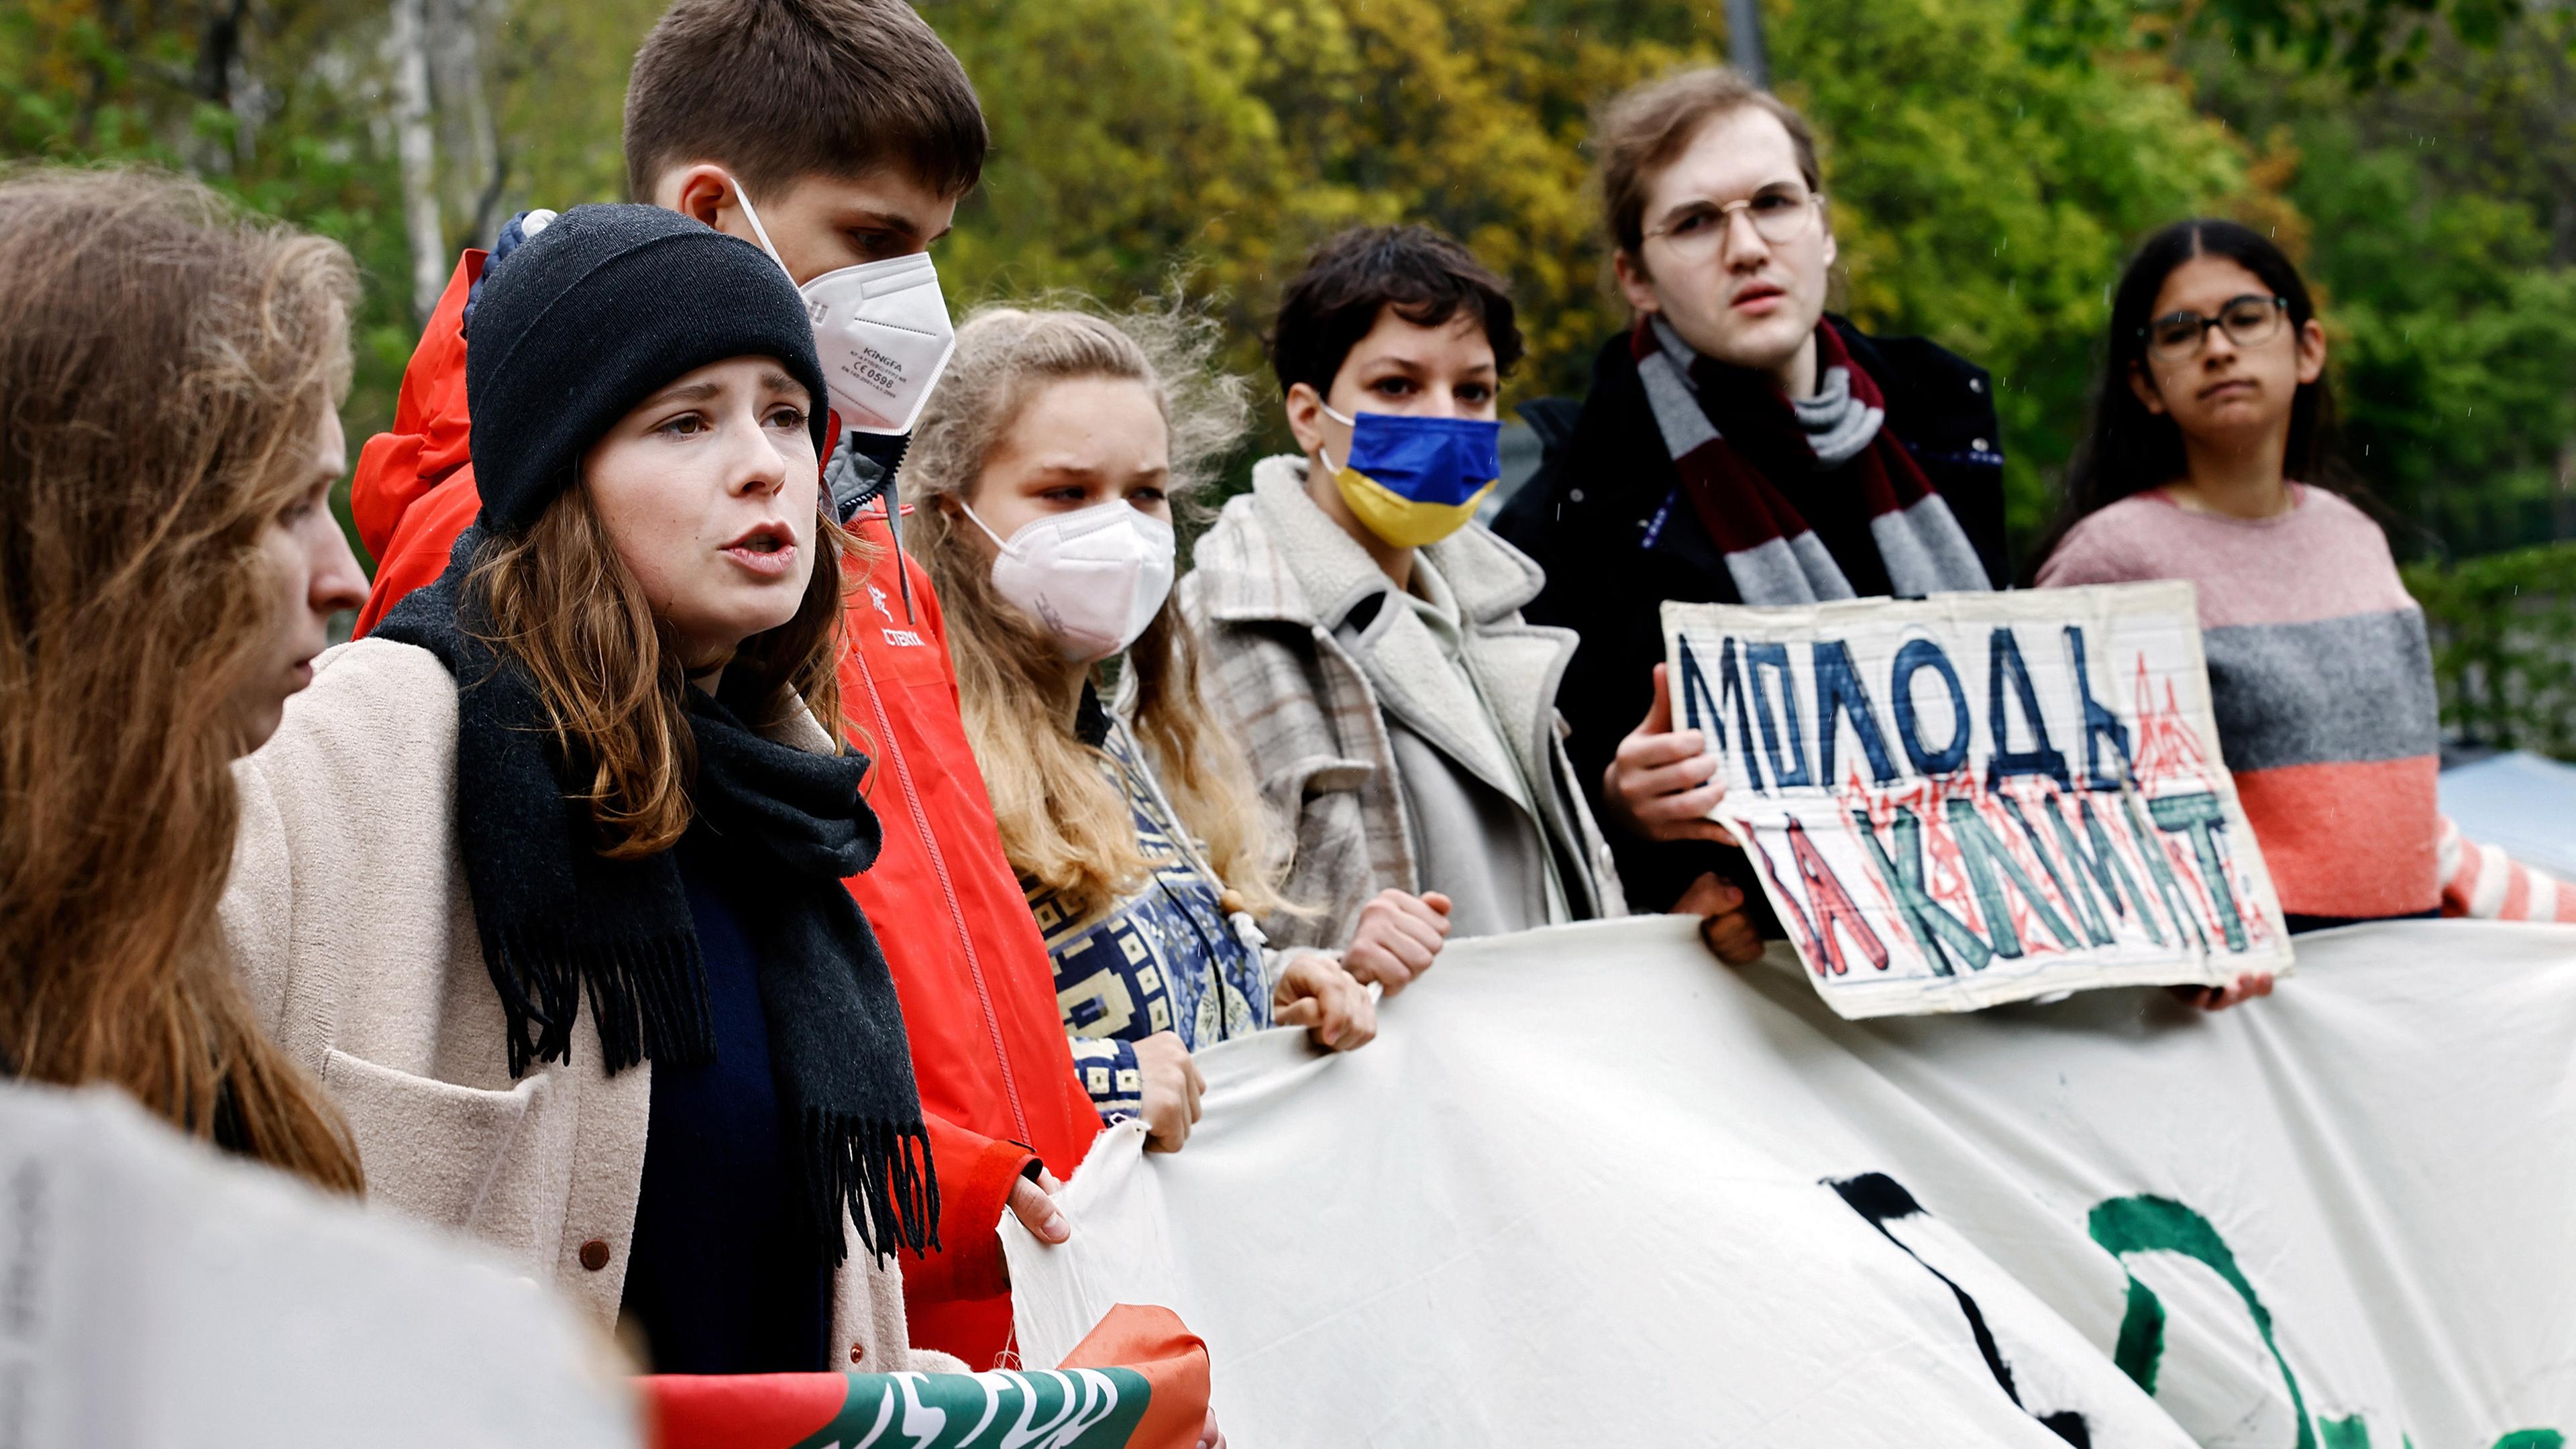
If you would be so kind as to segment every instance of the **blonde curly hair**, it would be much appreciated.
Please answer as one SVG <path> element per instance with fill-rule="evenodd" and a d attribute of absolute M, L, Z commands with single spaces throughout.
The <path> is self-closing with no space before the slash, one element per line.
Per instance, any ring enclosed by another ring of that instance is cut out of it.
<path fill-rule="evenodd" d="M 1134 380 L 1150 390 L 1170 431 L 1168 495 L 1179 518 L 1200 516 L 1193 503 L 1243 436 L 1250 417 L 1246 382 L 1213 366 L 1221 331 L 1215 321 L 1187 307 L 1148 305 L 1115 318 L 1077 306 L 979 308 L 959 330 L 955 355 L 916 428 L 903 475 L 922 505 L 906 524 L 906 541 L 923 560 L 944 605 L 968 733 L 985 776 L 1007 855 L 1024 881 L 1052 890 L 1074 912 L 1087 915 L 1139 887 L 1158 862 L 1141 853 L 1130 807 L 1107 773 L 1103 754 L 1077 739 L 1069 716 L 1031 703 L 1056 698 L 1064 665 L 1041 627 L 994 591 L 973 527 L 938 503 L 971 492 L 992 452 L 1037 395 L 1055 382 L 1096 378 Z M 1277 893 L 1285 836 L 1267 812 L 1240 747 L 1209 718 L 1199 692 L 1196 645 L 1169 602 L 1122 658 L 1130 719 L 1182 821 L 1219 875 L 1229 907 L 1265 916 L 1286 906 Z M 1108 692 L 1110 660 L 1094 682 Z"/>

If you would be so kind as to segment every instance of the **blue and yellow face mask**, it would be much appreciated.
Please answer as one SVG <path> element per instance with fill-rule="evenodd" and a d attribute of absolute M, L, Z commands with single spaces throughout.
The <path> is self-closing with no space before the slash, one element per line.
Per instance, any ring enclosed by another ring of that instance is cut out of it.
<path fill-rule="evenodd" d="M 1326 414 L 1352 428 L 1351 456 L 1337 469 L 1327 451 L 1322 454 L 1323 465 L 1333 473 L 1338 492 L 1363 525 L 1387 543 L 1402 548 L 1423 547 L 1450 536 L 1470 520 L 1499 478 L 1499 421 L 1363 412 L 1350 419 L 1326 408 Z"/>

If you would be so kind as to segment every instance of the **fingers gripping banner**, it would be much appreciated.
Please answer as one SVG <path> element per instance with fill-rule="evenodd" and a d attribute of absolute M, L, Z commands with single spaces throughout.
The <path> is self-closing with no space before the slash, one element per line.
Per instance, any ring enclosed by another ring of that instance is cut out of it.
<path fill-rule="evenodd" d="M 1006 1225 L 1023 1354 L 1044 1362 L 1115 1301 L 1168 1303 L 1207 1341 L 1219 1417 L 1235 1446 L 1555 1444 L 2225 1446 L 2229 1449 L 2561 1449 L 2576 1420 L 2576 1151 L 2576 933 L 2544 927 L 2410 921 L 2303 937 L 2301 975 L 2270 998 L 2211 1016 L 2138 988 L 1960 1014 L 1844 1020 L 1819 1000 L 1786 950 L 1743 972 L 1718 965 L 1682 918 L 1643 918 L 1459 943 L 1384 1012 L 1378 1041 L 1353 1054 L 1317 1058 L 1291 1033 L 1269 1033 L 1202 1052 L 1207 1113 L 1182 1153 L 1144 1155 L 1134 1124 L 1111 1130 L 1066 1191 L 1075 1237 L 1053 1250 Z"/>
<path fill-rule="evenodd" d="M 2291 955 L 2279 904 L 2218 749 L 2191 583 L 2168 582 L 2030 592 L 1941 595 L 1924 601 L 1856 600 L 1790 608 L 1665 604 L 1664 619 L 1675 713 L 1720 758 L 1727 796 L 1714 813 L 1737 833 L 1823 997 L 1847 1017 L 1966 1009 L 2085 987 L 2146 983 L 2224 983 L 2246 969 L 2287 972 Z"/>

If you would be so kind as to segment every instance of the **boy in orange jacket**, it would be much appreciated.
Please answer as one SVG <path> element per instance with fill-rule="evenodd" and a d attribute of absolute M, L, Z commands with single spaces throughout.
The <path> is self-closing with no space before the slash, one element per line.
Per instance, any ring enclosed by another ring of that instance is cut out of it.
<path fill-rule="evenodd" d="M 1042 1237 L 1061 1239 L 1067 1226 L 1045 1190 L 1073 1170 L 1101 1125 L 1070 1061 L 1043 942 L 1003 854 L 984 784 L 966 742 L 941 617 L 926 575 L 900 551 L 893 474 L 903 440 L 843 433 L 824 472 L 850 529 L 869 545 L 848 608 L 841 679 L 846 711 L 875 759 L 868 790 L 885 832 L 879 861 L 847 885 L 876 930 L 901 998 L 941 1194 L 940 1251 L 903 1267 L 913 1342 L 994 1367 L 1010 1341 L 1009 1289 L 994 1229 L 1006 1206 Z M 987 139 L 979 104 L 959 64 L 924 21 L 898 0 L 677 0 L 638 51 L 626 102 L 625 149 L 632 195 L 769 248 L 799 285 L 832 271 L 922 252 L 948 230 L 957 201 L 978 181 Z M 481 509 L 469 459 L 464 380 L 468 313 L 488 256 L 466 252 L 405 374 L 393 430 L 366 442 L 352 487 L 352 512 L 378 568 L 358 632 L 445 570 L 452 545 Z M 504 228 L 500 254 L 540 223 L 542 212 Z"/>

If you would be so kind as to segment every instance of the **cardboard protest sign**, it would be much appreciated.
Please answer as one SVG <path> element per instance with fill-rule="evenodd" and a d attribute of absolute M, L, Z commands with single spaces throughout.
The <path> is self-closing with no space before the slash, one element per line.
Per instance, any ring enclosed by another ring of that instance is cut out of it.
<path fill-rule="evenodd" d="M 1714 816 L 1735 830 L 1821 995 L 1844 1017 L 1964 1010 L 2080 988 L 2127 984 L 2224 983 L 2246 969 L 2288 972 L 2292 957 L 2278 901 L 2217 746 L 2192 584 L 2179 581 L 2041 591 L 1845 601 L 1790 608 L 1665 604 L 1663 613 L 1675 723 L 1703 731 L 1728 789 Z"/>

